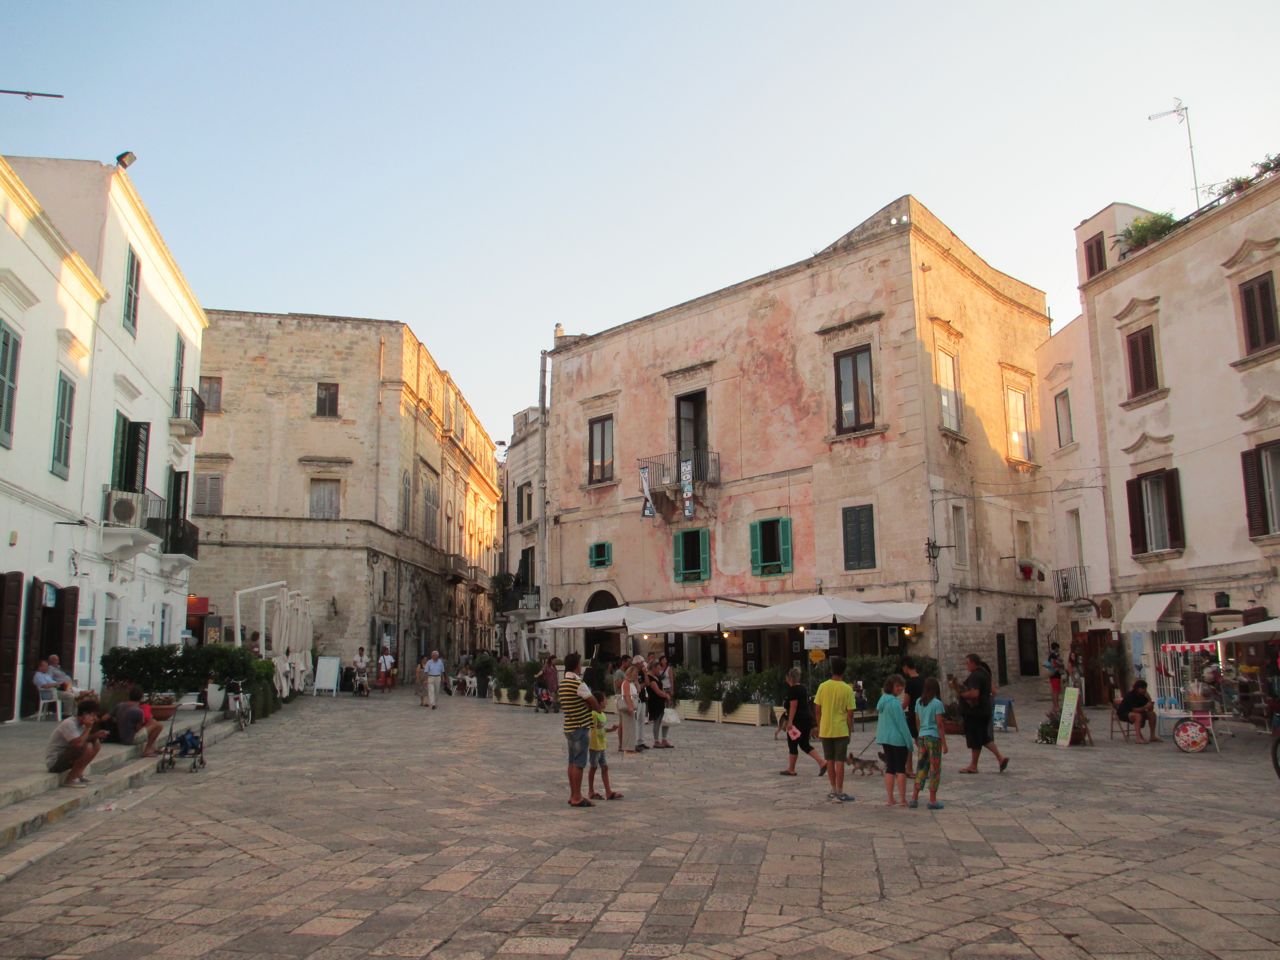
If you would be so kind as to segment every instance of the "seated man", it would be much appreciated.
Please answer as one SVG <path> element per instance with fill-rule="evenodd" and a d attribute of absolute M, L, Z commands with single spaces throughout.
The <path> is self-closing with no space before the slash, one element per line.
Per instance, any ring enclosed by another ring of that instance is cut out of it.
<path fill-rule="evenodd" d="M 1137 743 L 1158 742 L 1162 739 L 1157 736 L 1155 705 L 1147 692 L 1147 681 L 1138 679 L 1116 708 L 1117 715 L 1133 724 L 1135 731 L 1135 739 Z M 1149 740 L 1144 738 L 1142 733 L 1144 722 L 1149 726 L 1150 734 Z"/>
<path fill-rule="evenodd" d="M 52 671 L 50 660 L 41 659 L 38 664 L 37 669 L 33 676 L 33 683 L 40 692 L 40 700 L 45 701 L 56 697 L 62 700 L 64 709 L 69 709 L 75 702 L 69 679 L 59 680 Z"/>
<path fill-rule="evenodd" d="M 164 726 L 160 721 L 146 719 L 141 703 L 144 691 L 135 685 L 129 692 L 128 699 L 118 703 L 113 712 L 118 742 L 128 745 L 136 744 L 143 733 L 147 734 L 143 753 L 144 757 L 155 756 L 157 752 L 154 745 Z"/>
<path fill-rule="evenodd" d="M 99 717 L 99 705 L 95 701 L 87 700 L 80 703 L 75 717 L 68 717 L 56 726 L 46 748 L 46 766 L 48 771 L 53 773 L 70 772 L 62 786 L 71 787 L 86 787 L 89 781 L 83 776 L 88 766 L 97 755 L 107 734 L 96 727 Z"/>

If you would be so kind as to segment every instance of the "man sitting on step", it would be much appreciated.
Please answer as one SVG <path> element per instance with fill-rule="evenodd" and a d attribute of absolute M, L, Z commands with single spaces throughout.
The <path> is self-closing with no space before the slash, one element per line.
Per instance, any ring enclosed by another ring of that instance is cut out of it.
<path fill-rule="evenodd" d="M 84 773 L 101 748 L 101 742 L 108 734 L 97 728 L 100 707 L 96 701 L 86 700 L 78 704 L 76 716 L 65 719 L 56 726 L 46 748 L 46 768 L 51 773 L 68 772 L 68 776 L 62 786 L 86 788 L 89 783 Z"/>
<path fill-rule="evenodd" d="M 115 724 L 117 742 L 127 745 L 134 745 L 145 732 L 146 740 L 143 752 L 144 757 L 156 756 L 155 742 L 165 726 L 159 720 L 146 720 L 141 704 L 143 690 L 135 685 L 129 692 L 128 699 L 121 702 L 114 709 L 112 714 Z"/>

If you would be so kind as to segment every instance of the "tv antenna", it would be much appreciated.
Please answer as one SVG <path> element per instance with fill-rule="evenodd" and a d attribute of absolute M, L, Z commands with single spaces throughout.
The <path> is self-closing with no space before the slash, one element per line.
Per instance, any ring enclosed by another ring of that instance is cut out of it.
<path fill-rule="evenodd" d="M 59 94 L 45 93 L 30 91 L 0 89 L 0 94 L 15 95 L 24 97 L 28 101 L 38 98 L 63 99 L 63 95 Z"/>
<path fill-rule="evenodd" d="M 1175 105 L 1173 109 L 1149 115 L 1148 119 L 1151 121 L 1177 115 L 1179 125 L 1185 122 L 1187 129 L 1189 150 L 1193 179 L 1195 201 L 1194 208 L 1199 209 L 1201 196 L 1195 164 L 1194 152 L 1189 115 L 1189 108 L 1183 102 L 1181 98 L 1175 98 Z"/>

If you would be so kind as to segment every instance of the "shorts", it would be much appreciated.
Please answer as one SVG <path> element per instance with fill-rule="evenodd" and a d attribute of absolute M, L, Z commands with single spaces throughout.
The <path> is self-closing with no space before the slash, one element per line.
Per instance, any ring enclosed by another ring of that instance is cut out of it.
<path fill-rule="evenodd" d="M 789 754 L 793 756 L 797 756 L 802 753 L 808 755 L 813 750 L 810 740 L 810 728 L 806 726 L 798 727 L 800 731 L 800 736 L 794 740 L 787 736 Z"/>
<path fill-rule="evenodd" d="M 886 774 L 906 774 L 907 766 L 911 748 L 896 745 L 882 744 L 881 746 L 885 756 L 886 768 Z"/>
<path fill-rule="evenodd" d="M 74 763 L 74 758 L 70 750 L 64 750 L 54 762 L 46 765 L 49 773 L 61 773 L 71 770 Z"/>
<path fill-rule="evenodd" d="M 848 752 L 849 736 L 829 738 L 820 738 L 823 746 L 823 756 L 828 761 L 845 761 Z"/>
<path fill-rule="evenodd" d="M 588 762 L 590 729 L 586 727 L 564 732 L 568 747 L 568 763 L 581 769 L 585 768 Z"/>
<path fill-rule="evenodd" d="M 601 750 L 589 749 L 589 764 L 591 768 L 607 768 L 608 764 L 607 759 L 607 750 Z"/>
<path fill-rule="evenodd" d="M 988 743 L 992 741 L 993 737 L 989 736 L 988 727 L 992 720 L 991 715 L 981 714 L 969 714 L 964 717 L 964 728 L 966 744 L 970 750 L 980 750 Z"/>
<path fill-rule="evenodd" d="M 1062 689 L 1062 680 L 1061 676 L 1051 676 L 1049 680 L 1052 692 L 1056 695 L 1060 694 Z"/>

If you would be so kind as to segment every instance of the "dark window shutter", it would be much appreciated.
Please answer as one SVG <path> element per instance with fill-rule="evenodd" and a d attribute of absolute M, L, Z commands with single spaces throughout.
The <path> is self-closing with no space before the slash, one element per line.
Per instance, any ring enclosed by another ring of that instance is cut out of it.
<path fill-rule="evenodd" d="M 1142 482 L 1140 478 L 1134 478 L 1126 481 L 1131 547 L 1132 555 L 1139 555 L 1147 552 L 1147 544 L 1146 529 L 1143 508 L 1143 499 Z"/>
<path fill-rule="evenodd" d="M 59 654 L 65 673 L 74 674 L 76 659 L 76 646 L 78 630 L 78 587 L 66 587 L 59 591 L 59 605 L 61 617 L 61 629 Z"/>
<path fill-rule="evenodd" d="M 25 633 L 25 668 L 20 679 L 21 701 L 20 714 L 25 716 L 35 712 L 38 708 L 39 695 L 31 680 L 40 660 L 45 654 L 42 645 L 43 604 L 44 584 L 40 579 L 33 577 L 28 587 L 26 628 Z"/>
<path fill-rule="evenodd" d="M 1207 614 L 1199 611 L 1186 611 L 1182 615 L 1183 642 L 1193 643 L 1202 641 L 1208 637 L 1208 627 Z"/>
<path fill-rule="evenodd" d="M 708 529 L 703 529 L 699 531 L 700 567 L 700 579 L 704 581 L 710 579 L 711 567 L 709 543 L 709 538 L 710 534 Z"/>
<path fill-rule="evenodd" d="M 1246 608 L 1242 611 L 1242 625 L 1249 625 L 1270 619 L 1268 615 L 1268 611 L 1266 607 L 1258 606 Z"/>
<path fill-rule="evenodd" d="M 1261 456 L 1261 450 L 1254 448 L 1241 453 L 1248 532 L 1249 537 L 1263 536 L 1268 532 L 1266 511 L 1263 493 L 1263 482 Z"/>
<path fill-rule="evenodd" d="M 1185 535 L 1181 505 L 1179 474 L 1178 468 L 1167 470 L 1164 474 L 1165 496 L 1170 549 L 1183 549 L 1185 545 Z"/>
<path fill-rule="evenodd" d="M 673 545 L 674 577 L 677 582 L 682 582 L 684 578 L 683 533 L 678 532 L 673 537 Z"/>
<path fill-rule="evenodd" d="M 1128 345 L 1130 381 L 1130 396 L 1138 396 L 1145 391 L 1142 378 L 1142 351 L 1139 334 L 1133 334 L 1128 339 Z"/>
<path fill-rule="evenodd" d="M 749 529 L 750 558 L 752 575 L 761 576 L 761 525 L 758 521 L 750 524 Z"/>
<path fill-rule="evenodd" d="M 876 566 L 874 524 L 873 507 L 869 505 L 860 509 L 860 566 L 865 569 L 871 569 Z"/>
<path fill-rule="evenodd" d="M 145 491 L 146 482 L 150 424 L 145 422 L 129 422 L 127 428 L 126 458 L 124 464 L 124 489 L 140 493 Z"/>
<path fill-rule="evenodd" d="M 779 537 L 781 568 L 781 573 L 791 573 L 793 568 L 792 555 L 791 522 L 790 518 L 779 519 Z"/>
<path fill-rule="evenodd" d="M 0 580 L 0 651 L 0 716 L 9 717 L 13 715 L 14 702 L 19 683 L 18 646 L 20 638 L 23 574 L 19 572 L 8 572 Z"/>
<path fill-rule="evenodd" d="M 856 562 L 857 548 L 855 508 L 844 508 L 842 512 L 842 530 L 844 554 L 844 566 L 846 570 L 856 569 Z"/>
<path fill-rule="evenodd" d="M 129 435 L 129 421 L 122 413 L 116 412 L 111 482 L 112 489 L 119 490 L 127 490 L 131 489 L 126 483 Z"/>
<path fill-rule="evenodd" d="M 172 519 L 181 520 L 186 518 L 186 512 L 188 497 L 189 474 L 185 471 L 174 471 L 171 478 L 169 498 L 169 515 Z"/>

